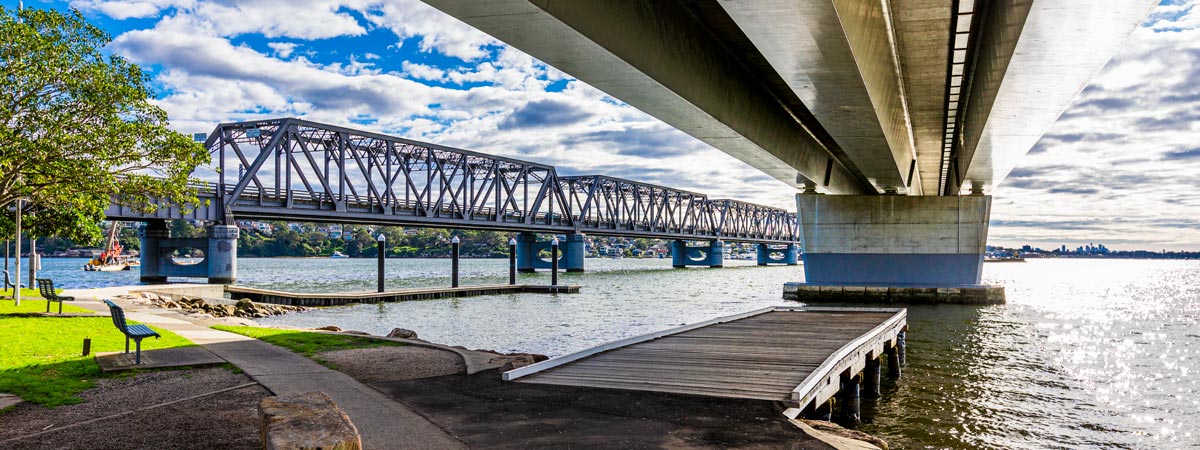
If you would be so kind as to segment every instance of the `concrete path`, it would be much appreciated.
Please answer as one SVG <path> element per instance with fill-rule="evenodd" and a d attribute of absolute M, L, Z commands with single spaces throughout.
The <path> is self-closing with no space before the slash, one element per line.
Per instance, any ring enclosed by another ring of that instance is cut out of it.
<path fill-rule="evenodd" d="M 174 332 L 204 347 L 238 367 L 253 379 L 277 395 L 315 391 L 324 391 L 348 414 L 360 433 L 364 449 L 466 449 L 466 445 L 406 406 L 340 372 L 328 368 L 289 350 L 241 335 L 212 329 L 186 320 L 184 316 L 170 310 L 140 308 L 140 306 L 116 301 L 126 309 L 126 318 Z M 80 296 L 75 305 L 100 312 L 107 312 L 107 307 L 85 291 L 81 290 L 74 293 Z"/>

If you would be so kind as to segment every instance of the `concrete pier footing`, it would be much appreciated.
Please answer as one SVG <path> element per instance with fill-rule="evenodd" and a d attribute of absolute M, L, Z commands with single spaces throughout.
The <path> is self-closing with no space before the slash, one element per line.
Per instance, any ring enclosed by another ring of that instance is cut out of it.
<path fill-rule="evenodd" d="M 516 235 L 516 253 L 517 271 L 524 273 L 531 273 L 539 269 L 552 269 L 553 261 L 543 259 L 540 255 L 543 250 L 549 252 L 551 245 L 550 241 L 539 242 L 535 233 L 523 232 Z M 585 272 L 584 264 L 586 235 L 579 233 L 568 233 L 559 245 L 560 258 L 558 262 L 558 267 L 568 272 Z"/>
<path fill-rule="evenodd" d="M 920 286 L 879 286 L 827 285 L 793 282 L 784 284 L 783 298 L 809 303 L 838 302 L 861 303 L 909 303 L 918 304 L 922 303 L 967 304 L 983 305 L 990 304 L 1002 304 L 1006 302 L 1004 286 L 984 285 L 948 287 Z"/>

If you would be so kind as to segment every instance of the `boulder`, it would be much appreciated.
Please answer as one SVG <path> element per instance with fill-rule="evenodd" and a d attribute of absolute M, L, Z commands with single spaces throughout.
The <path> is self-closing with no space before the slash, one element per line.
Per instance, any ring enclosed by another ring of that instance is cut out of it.
<path fill-rule="evenodd" d="M 236 302 L 235 307 L 240 310 L 247 310 L 255 308 L 256 305 L 249 299 L 241 299 Z"/>
<path fill-rule="evenodd" d="M 260 431 L 264 450 L 362 450 L 361 440 L 358 432 L 348 416 L 324 392 L 309 392 L 305 393 L 263 398 L 259 405 Z"/>
<path fill-rule="evenodd" d="M 218 314 L 225 316 L 234 316 L 237 312 L 237 308 L 233 305 L 217 305 L 215 309 Z"/>
<path fill-rule="evenodd" d="M 417 333 L 414 331 L 402 328 L 395 328 L 387 334 L 387 337 L 393 338 L 410 339 L 417 339 L 418 337 Z"/>
<path fill-rule="evenodd" d="M 340 327 L 331 325 L 330 326 L 326 326 L 314 328 L 314 330 L 321 330 L 326 331 L 339 332 L 343 330 Z"/>
<path fill-rule="evenodd" d="M 512 355 L 493 359 L 493 361 L 497 361 L 497 359 L 504 361 L 500 368 L 500 372 L 505 372 L 530 365 L 535 363 L 534 358 L 529 355 Z"/>

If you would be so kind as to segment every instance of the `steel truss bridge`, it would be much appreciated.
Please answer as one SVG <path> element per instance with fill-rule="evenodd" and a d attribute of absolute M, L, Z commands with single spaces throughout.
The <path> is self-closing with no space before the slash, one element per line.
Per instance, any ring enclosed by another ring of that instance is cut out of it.
<path fill-rule="evenodd" d="M 217 182 L 197 187 L 202 204 L 189 209 L 163 203 L 154 214 L 141 213 L 114 203 L 107 212 L 109 219 L 135 221 L 162 219 L 187 219 L 232 224 L 234 218 L 456 228 L 564 234 L 575 233 L 633 237 L 789 244 L 799 242 L 796 214 L 780 209 L 729 199 L 711 199 L 703 194 L 600 175 L 560 176 L 552 166 L 292 118 L 220 124 L 204 143 L 218 162 Z"/>

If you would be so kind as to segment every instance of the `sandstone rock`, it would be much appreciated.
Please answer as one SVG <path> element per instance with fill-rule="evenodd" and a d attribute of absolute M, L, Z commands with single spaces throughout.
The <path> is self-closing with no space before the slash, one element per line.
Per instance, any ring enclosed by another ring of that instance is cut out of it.
<path fill-rule="evenodd" d="M 326 326 L 314 328 L 314 330 L 322 330 L 326 331 L 339 332 L 343 330 L 340 327 L 331 325 L 330 326 Z"/>
<path fill-rule="evenodd" d="M 361 450 L 362 446 L 358 431 L 345 413 L 324 392 L 310 392 L 306 393 L 263 398 L 259 405 L 260 431 L 264 450 Z"/>
<path fill-rule="evenodd" d="M 242 310 L 254 309 L 256 306 L 251 300 L 247 299 L 241 299 L 236 302 L 235 308 Z"/>
<path fill-rule="evenodd" d="M 530 365 L 535 363 L 534 358 L 529 355 L 515 355 L 511 356 L 506 356 L 498 358 L 505 361 L 500 368 L 500 372 L 505 372 Z M 494 362 L 497 359 L 493 359 Z"/>
<path fill-rule="evenodd" d="M 418 337 L 417 333 L 414 331 L 402 328 L 395 328 L 390 332 L 388 333 L 387 337 L 395 338 L 408 339 L 417 339 Z"/>
<path fill-rule="evenodd" d="M 867 443 L 883 450 L 888 450 L 889 446 L 885 441 L 875 436 L 855 430 L 848 429 L 831 422 L 818 420 L 798 419 L 794 419 L 793 422 L 800 422 L 818 431 L 827 433 L 844 438 Z"/>
<path fill-rule="evenodd" d="M 218 305 L 218 312 L 223 314 L 225 316 L 234 316 L 237 312 L 237 308 L 233 305 Z"/>

